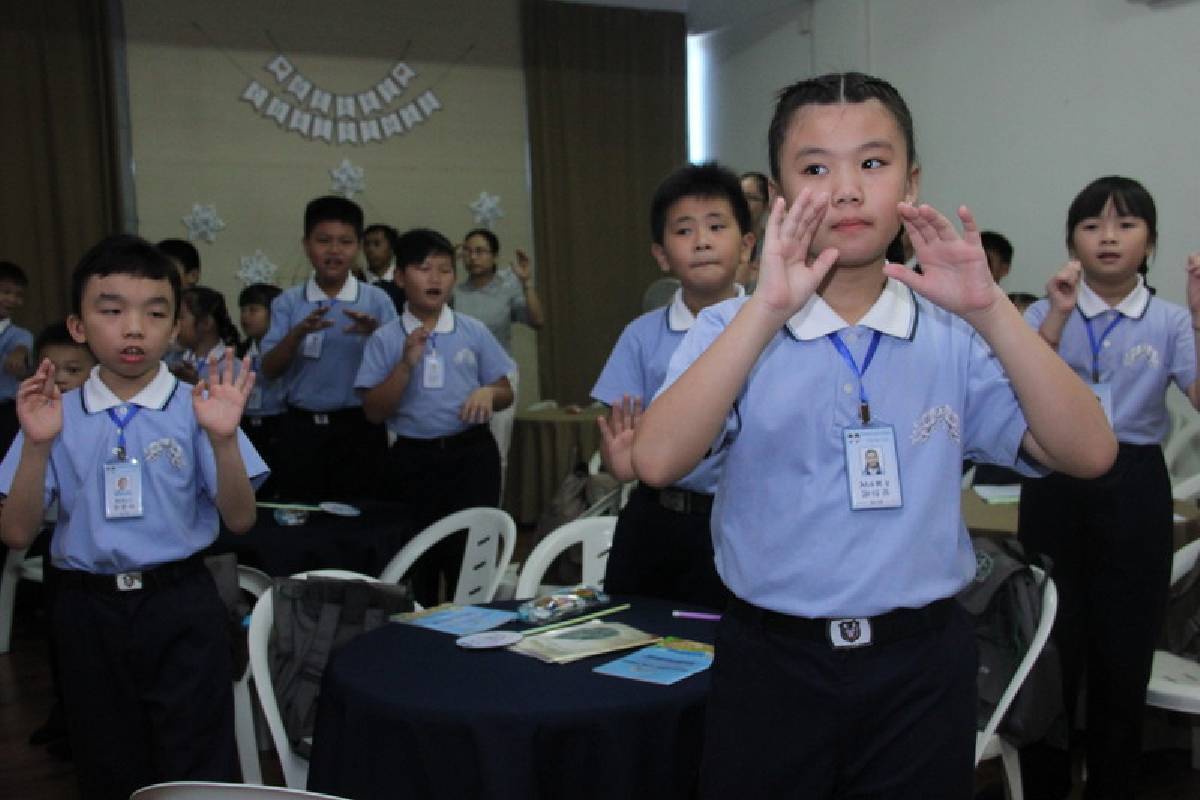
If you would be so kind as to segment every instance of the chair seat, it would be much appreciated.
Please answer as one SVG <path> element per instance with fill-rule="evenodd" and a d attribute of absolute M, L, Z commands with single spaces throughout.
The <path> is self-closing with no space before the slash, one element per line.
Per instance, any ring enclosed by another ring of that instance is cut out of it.
<path fill-rule="evenodd" d="M 1200 715 L 1200 664 L 1191 659 L 1156 649 L 1153 659 L 1152 673 L 1147 688 L 1147 704 L 1160 708 Z"/>
<path fill-rule="evenodd" d="M 38 582 L 44 582 L 44 568 L 42 555 L 30 558 L 25 558 L 20 565 L 20 575 L 22 579 Z"/>

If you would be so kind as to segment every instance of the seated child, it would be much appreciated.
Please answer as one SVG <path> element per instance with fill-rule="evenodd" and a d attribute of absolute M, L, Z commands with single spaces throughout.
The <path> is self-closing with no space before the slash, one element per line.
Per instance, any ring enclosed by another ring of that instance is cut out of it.
<path fill-rule="evenodd" d="M 451 310 L 447 305 L 455 282 L 454 247 L 443 235 L 428 229 L 414 229 L 398 237 L 396 256 L 407 300 L 400 318 L 380 327 L 369 339 L 354 385 L 360 394 L 368 420 L 384 423 L 397 438 L 389 452 L 382 475 L 390 496 L 409 505 L 420 529 L 455 511 L 477 506 L 496 506 L 499 500 L 500 464 L 498 449 L 487 424 L 493 413 L 513 403 L 513 392 L 506 376 L 515 366 L 497 340 L 479 320 Z M 460 535 L 445 540 L 429 555 L 413 583 L 417 601 L 428 607 L 437 602 L 439 575 L 453 594 L 466 540 Z"/>
<path fill-rule="evenodd" d="M 257 376 L 255 386 L 248 399 L 242 422 L 242 429 L 268 466 L 277 462 L 281 425 L 286 408 L 283 381 L 266 378 L 260 371 L 261 354 L 260 343 L 270 327 L 270 305 L 282 291 L 274 285 L 259 283 L 244 287 L 238 298 L 242 331 L 245 337 L 238 353 L 239 358 L 249 356 L 251 365 Z M 275 495 L 275 480 L 270 476 L 258 491 L 259 498 L 269 498 Z"/>
<path fill-rule="evenodd" d="M 9 495 L 0 517 L 0 538 L 11 547 L 26 547 L 41 527 L 45 507 L 57 498 L 59 511 L 50 557 L 59 572 L 52 624 L 57 645 L 71 745 L 82 798 L 124 798 L 142 785 L 171 780 L 237 780 L 238 766 L 233 733 L 232 673 L 226 611 L 199 553 L 217 538 L 219 517 L 234 532 L 245 532 L 256 520 L 253 485 L 267 469 L 236 426 L 255 378 L 247 368 L 234 380 L 231 354 L 210 380 L 191 388 L 177 381 L 160 361 L 177 323 L 179 276 L 162 253 L 140 238 L 120 234 L 101 241 L 84 256 L 74 272 L 68 328 L 74 341 L 89 346 L 99 363 L 81 389 L 63 395 L 55 380 L 56 366 L 46 358 L 17 392 L 21 431 L 0 467 L 0 491 Z"/>
<path fill-rule="evenodd" d="M 29 373 L 29 363 L 30 349 L 33 343 L 32 335 L 29 331 L 14 324 L 11 315 L 23 305 L 28 279 L 23 270 L 12 262 L 0 261 L 0 448 L 7 449 L 16 435 L 18 427 L 14 401 L 18 385 Z"/>
<path fill-rule="evenodd" d="M 282 425 L 277 479 L 280 496 L 312 502 L 334 499 L 352 499 L 375 496 L 379 465 L 387 447 L 384 427 L 366 420 L 354 383 L 366 341 L 378 326 L 396 319 L 396 307 L 382 290 L 357 280 L 350 272 L 359 250 L 363 221 L 361 207 L 346 198 L 325 195 L 310 202 L 305 208 L 303 244 L 315 273 L 304 284 L 287 289 L 272 302 L 268 332 L 261 341 L 262 369 L 267 378 L 284 382 L 288 410 Z"/>
<path fill-rule="evenodd" d="M 656 191 L 650 207 L 651 251 L 663 272 L 676 276 L 681 284 L 668 308 L 645 313 L 626 326 L 591 392 L 593 398 L 612 407 L 611 420 L 601 418 L 602 454 L 609 472 L 623 482 L 634 478 L 628 450 L 640 404 L 650 402 L 662 384 L 671 357 L 703 308 L 743 294 L 733 277 L 753 246 L 750 211 L 737 175 L 713 163 L 685 166 L 665 178 Z M 653 596 L 723 608 L 729 595 L 715 569 L 709 521 L 722 458 L 706 460 L 671 486 L 661 489 L 639 484 L 620 514 L 607 566 L 605 588 L 611 592 Z"/>

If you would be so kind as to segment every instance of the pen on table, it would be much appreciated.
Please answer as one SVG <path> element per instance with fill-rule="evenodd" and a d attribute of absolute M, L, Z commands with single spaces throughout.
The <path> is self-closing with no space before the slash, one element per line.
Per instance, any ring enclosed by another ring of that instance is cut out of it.
<path fill-rule="evenodd" d="M 721 618 L 721 614 L 703 612 L 680 610 L 673 610 L 671 615 L 675 618 L 709 621 L 719 621 Z"/>

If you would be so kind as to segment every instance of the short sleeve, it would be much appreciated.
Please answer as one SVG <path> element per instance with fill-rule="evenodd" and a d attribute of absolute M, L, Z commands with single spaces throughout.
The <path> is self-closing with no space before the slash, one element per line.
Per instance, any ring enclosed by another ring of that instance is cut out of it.
<path fill-rule="evenodd" d="M 1186 393 L 1188 389 L 1196 380 L 1196 359 L 1195 338 L 1190 318 L 1187 312 L 1181 308 L 1172 315 L 1172 335 L 1174 339 L 1171 355 L 1170 372 L 1172 378 L 1182 391 Z"/>
<path fill-rule="evenodd" d="M 368 339 L 364 347 L 362 359 L 354 383 L 354 389 L 371 389 L 382 383 L 392 371 L 402 354 L 405 335 L 399 322 L 393 321 L 376 329 Z M 394 342 L 399 337 L 399 346 Z"/>
<path fill-rule="evenodd" d="M 375 286 L 371 286 L 370 288 L 374 297 L 375 313 L 373 314 L 381 326 L 396 320 L 398 317 L 396 306 L 391 297 L 386 291 Z"/>
<path fill-rule="evenodd" d="M 654 396 L 656 398 L 668 389 L 708 348 L 724 331 L 733 315 L 740 306 L 740 302 L 732 300 L 703 310 L 685 336 L 670 360 L 665 380 Z M 710 447 L 710 453 L 715 453 L 736 436 L 740 426 L 736 401 L 726 415 L 725 423 Z"/>
<path fill-rule="evenodd" d="M 280 343 L 294 324 L 291 317 L 295 306 L 290 291 L 284 291 L 272 301 L 270 309 L 270 323 L 269 328 L 260 345 L 260 351 L 264 354 L 268 353 Z"/>
<path fill-rule="evenodd" d="M 0 465 L 0 494 L 7 496 L 10 492 L 15 473 L 20 461 L 24 438 L 23 432 L 18 432 L 8 451 Z M 48 507 L 56 494 L 57 487 L 53 465 L 53 457 L 47 465 L 44 486 L 43 507 Z"/>
<path fill-rule="evenodd" d="M 512 373 L 516 368 L 516 364 L 508 355 L 494 335 L 481 323 L 472 326 L 475 330 L 474 337 L 477 341 L 478 352 L 477 357 L 480 385 L 487 386 Z"/>
<path fill-rule="evenodd" d="M 1037 301 L 1029 306 L 1024 315 L 1024 319 L 1034 330 L 1038 330 L 1048 314 L 1049 304 L 1047 300 L 1043 299 Z"/>
<path fill-rule="evenodd" d="M 625 327 L 591 391 L 591 397 L 595 400 L 610 406 L 619 404 L 624 395 L 628 395 L 640 398 L 644 404 L 648 404 L 651 398 L 644 396 L 648 390 L 644 385 L 642 368 L 643 360 L 642 346 L 636 335 L 635 322 Z"/>
<path fill-rule="evenodd" d="M 1009 380 L 993 352 L 977 334 L 971 334 L 962 446 L 964 459 L 1012 468 L 1032 477 L 1044 475 L 1046 471 L 1022 454 L 1021 443 L 1028 426 Z"/>
<path fill-rule="evenodd" d="M 218 488 L 218 479 L 215 458 L 209 438 L 200 425 L 195 425 L 195 451 L 201 478 L 201 484 L 206 495 L 215 502 Z M 242 430 L 238 427 L 237 438 L 239 451 L 252 487 L 256 490 L 265 482 L 270 470 Z"/>

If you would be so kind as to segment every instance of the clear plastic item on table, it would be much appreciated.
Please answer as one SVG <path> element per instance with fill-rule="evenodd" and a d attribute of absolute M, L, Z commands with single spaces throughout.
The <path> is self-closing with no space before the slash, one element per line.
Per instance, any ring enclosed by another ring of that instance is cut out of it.
<path fill-rule="evenodd" d="M 609 602 L 609 597 L 597 588 L 585 585 L 581 585 L 531 599 L 522 604 L 517 610 L 520 620 L 527 623 L 547 623 L 570 617 Z"/>

